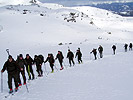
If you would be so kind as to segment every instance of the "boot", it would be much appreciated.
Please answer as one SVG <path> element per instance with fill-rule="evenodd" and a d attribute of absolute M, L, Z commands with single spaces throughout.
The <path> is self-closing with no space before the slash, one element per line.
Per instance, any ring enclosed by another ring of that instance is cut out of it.
<path fill-rule="evenodd" d="M 10 94 L 14 92 L 13 91 L 11 88 L 9 92 Z"/>

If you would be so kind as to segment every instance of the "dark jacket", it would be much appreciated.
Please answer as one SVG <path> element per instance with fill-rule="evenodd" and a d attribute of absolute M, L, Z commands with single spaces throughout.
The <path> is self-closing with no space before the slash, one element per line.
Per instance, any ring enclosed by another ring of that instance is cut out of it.
<path fill-rule="evenodd" d="M 46 57 L 48 58 L 43 62 L 46 63 L 47 61 L 51 64 L 53 64 L 55 61 L 53 57 L 51 55 L 50 57 Z"/>
<path fill-rule="evenodd" d="M 29 59 L 25 58 L 25 60 L 27 64 L 28 65 L 32 65 L 34 61 L 30 56 Z"/>
<path fill-rule="evenodd" d="M 27 64 L 25 60 L 26 59 L 19 59 L 19 57 L 16 61 L 17 65 L 21 68 L 23 68 L 24 71 L 25 67 L 26 65 L 27 67 Z"/>
<path fill-rule="evenodd" d="M 11 74 L 16 73 L 18 68 L 19 68 L 17 65 L 16 61 L 12 60 L 12 62 L 10 62 L 8 61 L 10 60 L 6 61 L 3 67 L 2 71 L 4 72 L 6 69 L 8 73 Z"/>
<path fill-rule="evenodd" d="M 112 47 L 113 50 L 116 50 L 116 46 L 114 44 Z"/>
<path fill-rule="evenodd" d="M 132 48 L 132 43 L 131 44 L 130 42 L 129 47 Z"/>
<path fill-rule="evenodd" d="M 81 58 L 82 57 L 82 53 L 79 51 L 77 51 L 76 53 L 76 57 L 77 56 Z"/>
<path fill-rule="evenodd" d="M 95 56 L 97 53 L 97 49 L 94 49 L 90 52 L 93 53 Z"/>
<path fill-rule="evenodd" d="M 98 50 L 101 54 L 103 51 L 103 47 L 101 46 L 99 46 Z"/>
<path fill-rule="evenodd" d="M 42 65 L 42 62 L 40 58 L 39 57 L 35 57 L 37 58 L 34 58 L 34 65 L 35 63 L 37 67 L 38 66 Z"/>
<path fill-rule="evenodd" d="M 59 55 L 59 53 L 57 54 L 55 59 L 59 58 L 57 59 L 60 61 L 62 61 L 64 58 L 61 52 Z"/>
<path fill-rule="evenodd" d="M 73 59 L 74 55 L 70 50 L 67 55 L 67 58 L 72 59 Z"/>

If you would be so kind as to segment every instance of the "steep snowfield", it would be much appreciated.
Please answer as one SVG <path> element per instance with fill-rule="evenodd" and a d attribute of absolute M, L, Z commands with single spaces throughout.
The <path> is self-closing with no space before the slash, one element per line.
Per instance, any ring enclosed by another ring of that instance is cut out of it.
<path fill-rule="evenodd" d="M 28 94 L 24 85 L 14 96 L 6 99 L 13 100 L 26 100 L 24 99 L 31 100 L 45 100 L 43 99 L 50 100 L 54 99 L 57 100 L 75 100 L 73 99 L 81 100 L 85 99 L 86 100 L 127 100 L 133 100 L 132 94 L 132 75 L 133 77 L 132 70 L 132 51 L 130 52 L 124 53 L 123 46 L 124 43 L 128 43 L 133 41 L 133 18 L 125 18 L 111 13 L 105 10 L 89 7 L 64 7 L 60 5 L 56 4 L 40 4 L 24 5 L 11 5 L 0 7 L 0 41 L 1 45 L 0 50 L 0 68 L 2 67 L 7 58 L 7 54 L 5 50 L 9 47 L 11 55 L 16 58 L 18 54 L 22 53 L 25 58 L 25 54 L 29 53 L 32 57 L 36 54 L 43 54 L 46 59 L 48 53 L 53 53 L 55 57 L 58 50 L 62 51 L 65 58 L 67 53 L 67 49 L 70 48 L 75 54 L 76 48 L 80 47 L 83 54 L 83 64 L 78 65 L 75 58 L 76 66 L 69 68 L 68 63 L 68 59 L 64 58 L 64 64 L 66 65 L 65 70 L 61 71 L 56 71 L 56 68 L 54 74 L 49 74 L 48 77 L 39 78 L 27 84 L 30 92 Z M 99 44 L 102 44 L 104 48 L 104 58 L 93 61 L 93 56 L 89 53 L 93 48 L 97 48 Z M 5 71 L 4 76 L 4 91 L 0 95 L 0 100 L 5 100 L 4 96 L 8 93 L 7 80 L 7 74 Z M 118 54 L 115 56 L 112 55 L 111 45 L 117 44 L 117 50 Z M 51 72 L 48 62 L 46 65 L 47 72 Z M 60 67 L 57 60 L 56 62 L 56 66 L 59 70 Z M 34 65 L 34 69 L 35 75 L 37 75 L 36 70 Z M 64 45 L 57 45 L 61 43 Z M 44 65 L 43 70 L 45 71 Z"/>

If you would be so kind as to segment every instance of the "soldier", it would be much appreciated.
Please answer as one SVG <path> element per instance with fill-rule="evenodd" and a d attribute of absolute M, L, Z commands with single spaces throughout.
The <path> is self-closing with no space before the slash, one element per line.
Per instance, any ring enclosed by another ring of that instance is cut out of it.
<path fill-rule="evenodd" d="M 55 60 L 54 59 L 53 54 L 48 54 L 48 56 L 46 60 L 43 62 L 46 63 L 48 61 L 52 70 L 51 73 L 55 72 L 54 71 L 54 68 L 53 68 Z"/>
<path fill-rule="evenodd" d="M 43 72 L 41 66 L 42 68 L 42 60 L 40 58 L 40 56 L 39 58 L 36 54 L 34 57 L 34 64 L 36 64 L 36 66 L 38 74 L 39 77 L 43 76 Z"/>
<path fill-rule="evenodd" d="M 81 56 L 82 58 L 82 54 L 79 47 L 78 50 L 77 50 L 75 58 L 78 57 L 78 60 L 79 64 L 82 63 L 82 59 Z"/>
<path fill-rule="evenodd" d="M 115 55 L 116 47 L 115 45 L 112 46 L 113 52 L 114 56 Z"/>
<path fill-rule="evenodd" d="M 12 93 L 13 92 L 12 83 L 12 79 L 14 79 L 15 89 L 16 92 L 18 90 L 18 86 L 17 75 L 17 71 L 18 65 L 17 67 L 16 60 L 15 62 L 11 55 L 9 55 L 8 59 L 5 63 L 2 70 L 1 69 L 2 74 L 6 69 L 8 73 L 8 86 L 10 90 L 9 93 Z"/>
<path fill-rule="evenodd" d="M 89 53 L 93 53 L 96 61 L 97 58 L 97 49 L 96 49 L 92 48 L 94 49 Z"/>
<path fill-rule="evenodd" d="M 22 76 L 23 77 L 23 81 L 24 83 L 22 84 L 26 85 L 26 80 L 25 71 L 25 67 L 27 64 L 25 60 L 26 59 L 24 59 L 22 54 L 20 54 L 17 59 L 16 61 L 17 65 L 22 69 L 20 70 L 18 70 L 18 82 L 20 87 L 22 85 L 20 77 L 20 72 Z"/>
<path fill-rule="evenodd" d="M 69 48 L 68 50 L 67 57 L 69 60 L 70 67 L 71 67 L 71 63 L 72 61 L 74 67 L 75 64 L 73 59 L 74 57 L 74 55 L 72 51 L 71 52 Z"/>
<path fill-rule="evenodd" d="M 126 53 L 127 51 L 128 44 L 126 44 L 124 45 L 125 51 Z"/>
<path fill-rule="evenodd" d="M 63 65 L 62 65 L 64 57 L 63 56 L 62 52 L 60 51 L 58 51 L 58 54 L 56 56 L 55 61 L 57 58 L 60 64 L 61 68 L 60 70 L 63 70 Z"/>
<path fill-rule="evenodd" d="M 103 47 L 100 45 L 98 49 L 100 56 L 101 59 L 103 56 Z"/>
<path fill-rule="evenodd" d="M 33 71 L 32 66 L 34 62 L 34 61 L 30 56 L 29 54 L 26 54 L 26 58 L 25 59 L 27 63 L 26 68 L 29 78 L 29 80 L 31 80 L 31 76 L 32 74 L 32 79 L 34 79 L 34 75 Z"/>

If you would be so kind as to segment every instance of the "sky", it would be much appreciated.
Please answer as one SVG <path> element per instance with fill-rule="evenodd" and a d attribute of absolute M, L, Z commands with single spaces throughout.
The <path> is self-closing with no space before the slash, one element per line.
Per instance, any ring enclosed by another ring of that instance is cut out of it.
<path fill-rule="evenodd" d="M 80 5 L 85 5 L 93 3 L 101 3 L 105 2 L 103 3 L 107 2 L 105 3 L 119 2 L 133 2 L 133 0 L 39 0 L 39 1 L 47 3 L 56 3 L 61 4 L 67 6 Z"/>

